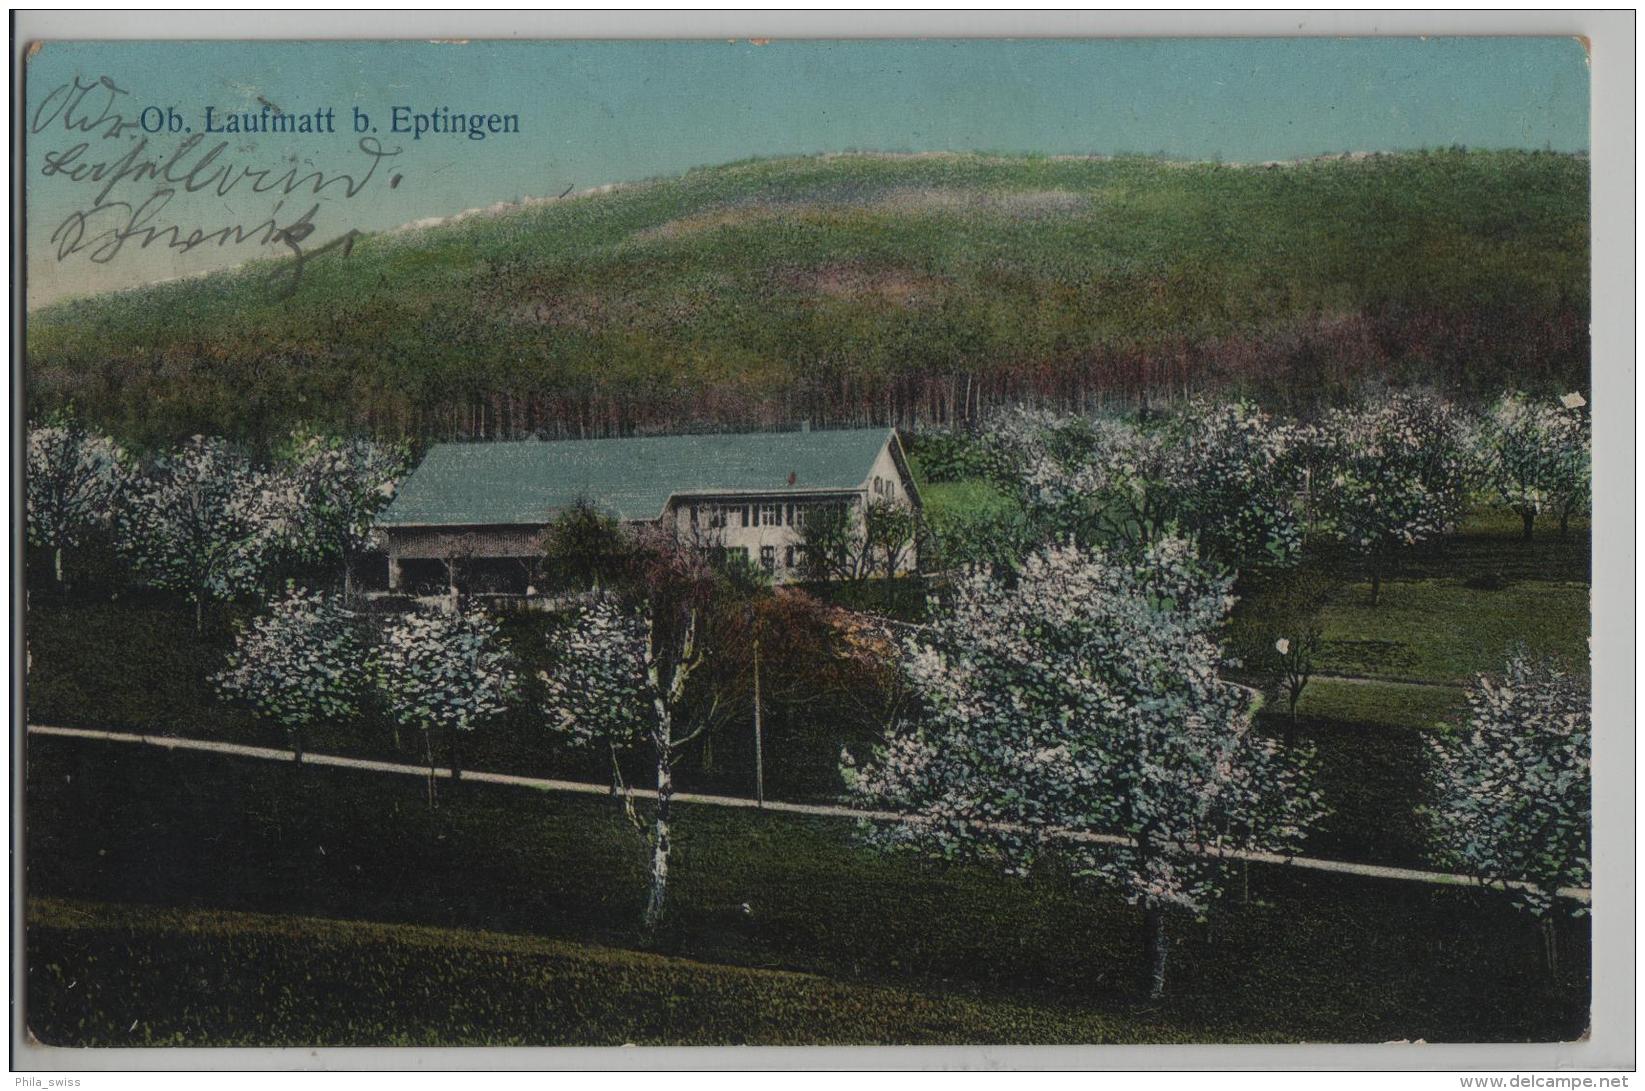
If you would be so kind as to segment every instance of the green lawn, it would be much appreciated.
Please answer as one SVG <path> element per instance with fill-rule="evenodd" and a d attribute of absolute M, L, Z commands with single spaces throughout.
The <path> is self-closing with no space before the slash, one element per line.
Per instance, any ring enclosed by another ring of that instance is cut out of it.
<path fill-rule="evenodd" d="M 1324 614 L 1326 643 L 1317 670 L 1366 678 L 1313 677 L 1299 703 L 1300 737 L 1315 747 L 1319 761 L 1318 784 L 1331 811 L 1309 838 L 1309 851 L 1322 856 L 1424 866 L 1431 834 L 1417 812 L 1427 793 L 1427 737 L 1432 731 L 1463 722 L 1467 713 L 1465 684 L 1477 670 L 1499 670 L 1511 647 L 1520 642 L 1535 652 L 1560 655 L 1585 672 L 1589 614 L 1587 578 L 1588 536 L 1586 521 L 1573 523 L 1569 537 L 1559 538 L 1556 525 L 1539 525 L 1532 543 L 1520 542 L 1518 523 L 1491 509 L 1476 512 L 1457 535 L 1405 552 L 1398 560 L 1399 577 L 1384 583 L 1378 606 L 1368 605 L 1368 586 L 1354 581 L 1358 565 L 1350 558 L 1316 550 L 1309 561 L 1344 578 Z M 1235 610 L 1241 617 L 1261 617 L 1266 592 L 1261 581 L 1251 581 Z M 1284 705 L 1271 702 L 1261 717 L 1265 729 L 1277 736 L 1286 727 Z M 1398 678 L 1448 684 L 1407 684 Z"/>
<path fill-rule="evenodd" d="M 1432 867 L 1430 826 L 1417 808 L 1428 801 L 1427 773 L 1429 728 L 1395 722 L 1384 712 L 1384 722 L 1362 722 L 1305 714 L 1299 718 L 1298 739 L 1314 748 L 1317 764 L 1315 781 L 1329 810 L 1307 837 L 1307 851 L 1313 856 L 1424 868 Z M 1285 714 L 1271 709 L 1259 715 L 1259 725 L 1276 738 L 1284 731 Z"/>
<path fill-rule="evenodd" d="M 1409 727 L 1423 729 L 1454 723 L 1466 710 L 1465 692 L 1457 688 L 1387 682 L 1365 682 L 1328 678 L 1313 678 L 1305 689 L 1298 710 L 1300 717 L 1357 724 L 1369 727 Z"/>
<path fill-rule="evenodd" d="M 954 519 L 1002 516 L 1017 509 L 1017 503 L 991 482 L 979 480 L 966 480 L 954 482 L 919 483 L 919 489 L 927 518 L 934 522 Z"/>
<path fill-rule="evenodd" d="M 178 910 L 43 898 L 28 901 L 27 1023 L 45 1043 L 99 1046 L 638 1045 L 735 1045 L 1161 1042 L 1187 1040 L 1183 1032 L 1147 1012 L 1111 1013 L 831 981 L 813 975 L 710 964 L 680 958 L 515 934 L 213 910 Z"/>
<path fill-rule="evenodd" d="M 160 734 L 203 732 L 218 740 L 273 746 L 281 736 L 245 710 L 218 701 L 206 678 L 223 666 L 234 618 L 249 616 L 249 610 L 217 606 L 207 612 L 205 632 L 196 633 L 191 608 L 155 597 L 126 596 L 119 600 L 63 599 L 39 590 L 32 595 L 25 621 L 29 664 L 26 696 L 31 721 L 132 730 Z"/>
<path fill-rule="evenodd" d="M 1094 1023 L 1046 1023 L 1048 1036 L 1084 1034 L 1150 1039 L 1368 1041 L 1421 1037 L 1431 1041 L 1570 1039 L 1587 1024 L 1586 925 L 1568 927 L 1567 975 L 1556 986 L 1545 980 L 1534 922 L 1489 893 L 1252 866 L 1249 905 L 1235 895 L 1205 924 L 1175 920 L 1169 999 L 1157 1008 L 1139 1008 L 1133 989 L 1139 920 L 1134 909 L 1069 877 L 1051 860 L 1024 881 L 968 866 L 880 856 L 855 843 L 850 822 L 681 806 L 677 814 L 672 923 L 651 945 L 660 953 L 725 965 L 798 971 L 933 995 L 1056 1010 Z M 431 811 L 418 779 L 182 753 L 133 752 L 122 745 L 33 737 L 27 755 L 27 890 L 28 896 L 326 917 L 506 932 L 629 949 L 649 945 L 635 927 L 644 895 L 643 848 L 608 801 L 472 783 Z M 398 1012 L 362 1011 L 355 1026 L 406 1041 L 444 1036 L 453 1026 L 418 1009 Z M 544 1041 L 626 1040 L 635 1029 L 614 1015 L 608 1023 L 537 1025 Z M 238 953 L 221 947 L 205 958 L 195 990 L 205 1005 L 240 966 Z M 31 1024 L 48 1042 L 94 1041 L 114 1017 L 103 1016 L 92 1026 Z M 762 1032 L 795 1038 L 824 1032 L 801 1005 L 784 1029 L 756 1022 Z M 141 973 L 165 977 L 171 962 L 158 955 Z M 36 998 L 36 1011 L 73 1011 L 62 1001 Z M 122 985 L 143 995 L 163 986 L 137 978 Z M 285 1012 L 278 988 L 259 1001 Z"/>
<path fill-rule="evenodd" d="M 1484 506 L 1473 513 L 1456 534 L 1400 551 L 1373 607 L 1359 561 L 1328 540 L 1310 539 L 1305 563 L 1329 575 L 1336 584 L 1324 613 L 1325 645 L 1316 664 L 1318 672 L 1381 680 L 1468 685 L 1479 671 L 1499 671 L 1512 649 L 1521 644 L 1533 654 L 1556 656 L 1580 674 L 1588 671 L 1590 533 L 1586 519 L 1574 520 L 1567 536 L 1558 535 L 1556 520 L 1542 520 L 1532 542 L 1521 541 L 1518 518 L 1499 509 Z M 1302 711 L 1328 719 L 1425 727 L 1457 707 L 1457 696 L 1410 686 L 1358 687 L 1321 678 L 1310 684 Z M 1235 618 L 1261 619 L 1272 582 L 1260 576 L 1242 581 Z"/>
<path fill-rule="evenodd" d="M 1485 505 L 1476 508 L 1455 533 L 1399 551 L 1392 559 L 1388 578 L 1413 580 L 1450 579 L 1479 583 L 1550 582 L 1585 583 L 1590 581 L 1591 539 L 1589 522 L 1585 517 L 1573 519 L 1567 534 L 1560 536 L 1556 518 L 1539 518 L 1532 541 L 1522 541 L 1519 517 L 1500 507 Z M 1323 541 L 1310 542 L 1310 551 L 1351 582 L 1365 578 L 1360 563 Z"/>
<path fill-rule="evenodd" d="M 1346 586 L 1325 613 L 1325 642 L 1318 666 L 1321 672 L 1466 684 L 1479 671 L 1499 671 L 1512 648 L 1521 644 L 1533 653 L 1557 656 L 1581 674 L 1588 671 L 1589 589 L 1585 584 L 1519 581 L 1499 590 L 1476 589 L 1457 579 L 1399 580 L 1384 583 L 1378 605 L 1369 605 L 1367 584 Z"/>

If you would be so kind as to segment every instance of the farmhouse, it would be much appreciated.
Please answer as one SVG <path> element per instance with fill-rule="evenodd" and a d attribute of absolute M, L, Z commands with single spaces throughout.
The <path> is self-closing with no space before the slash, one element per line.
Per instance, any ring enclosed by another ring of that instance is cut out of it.
<path fill-rule="evenodd" d="M 783 582 L 799 577 L 801 532 L 808 514 L 827 504 L 861 514 L 876 500 L 918 510 L 920 501 L 896 432 L 888 429 L 805 431 L 550 441 L 452 443 L 434 446 L 377 520 L 388 557 L 389 591 L 437 591 L 467 581 L 470 590 L 517 593 L 529 590 L 542 551 L 543 533 L 558 513 L 582 500 L 625 523 L 672 523 L 683 535 L 722 555 L 739 555 Z M 918 560 L 910 549 L 898 572 L 911 571 Z"/>

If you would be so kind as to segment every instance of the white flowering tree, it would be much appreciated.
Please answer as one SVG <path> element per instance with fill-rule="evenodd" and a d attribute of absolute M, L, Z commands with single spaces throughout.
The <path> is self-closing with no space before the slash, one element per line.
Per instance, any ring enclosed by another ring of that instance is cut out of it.
<path fill-rule="evenodd" d="M 1558 434 L 1562 455 L 1553 483 L 1554 509 L 1558 512 L 1560 537 L 1568 535 L 1570 517 L 1591 510 L 1592 490 L 1591 430 L 1586 401 L 1580 394 L 1570 393 L 1561 397 L 1560 405 L 1564 415 L 1564 424 Z"/>
<path fill-rule="evenodd" d="M 195 607 L 197 630 L 203 628 L 204 603 L 236 598 L 256 591 L 282 552 L 289 548 L 299 503 L 289 481 L 254 467 L 249 460 L 221 439 L 197 436 L 159 459 L 153 469 L 137 481 L 120 513 L 120 544 L 140 576 L 152 585 L 184 595 Z"/>
<path fill-rule="evenodd" d="M 645 544 L 645 575 L 639 587 L 600 595 L 581 606 L 558 643 L 556 668 L 544 676 L 549 723 L 574 745 L 606 747 L 611 756 L 615 790 L 622 791 L 626 813 L 648 842 L 651 881 L 643 921 L 649 929 L 658 925 L 666 914 L 672 828 L 673 769 L 684 748 L 702 737 L 742 704 L 731 699 L 736 682 L 714 668 L 713 658 L 730 659 L 729 650 L 714 647 L 747 619 L 733 604 L 714 601 L 731 590 L 698 552 L 659 537 Z M 622 783 L 618 756 L 635 748 L 648 754 L 656 769 L 656 809 L 649 827 L 641 822 Z"/>
<path fill-rule="evenodd" d="M 1590 880 L 1591 789 L 1590 777 L 1591 710 L 1587 683 L 1550 662 L 1533 660 L 1522 652 L 1512 655 L 1501 674 L 1479 676 L 1468 694 L 1468 721 L 1459 728 L 1431 737 L 1429 770 L 1433 804 L 1425 809 L 1432 825 L 1436 863 L 1512 890 L 1516 902 L 1541 921 L 1549 970 L 1557 970 L 1556 918 L 1561 887 L 1586 887 Z M 1573 916 L 1586 912 L 1580 903 L 1569 902 Z"/>
<path fill-rule="evenodd" d="M 1162 484 L 1169 471 L 1169 455 L 1160 432 L 1112 418 L 1088 419 L 1019 411 L 997 418 L 1001 447 L 1014 453 L 1019 469 L 1018 482 L 1033 524 L 1045 530 L 1047 540 L 1070 540 L 1142 548 L 1172 526 L 1172 513 Z"/>
<path fill-rule="evenodd" d="M 1324 472 L 1315 475 L 1313 490 L 1318 509 L 1338 537 L 1362 559 L 1370 584 L 1370 603 L 1376 604 L 1387 567 L 1399 550 L 1454 530 L 1467 511 L 1470 488 L 1465 422 L 1450 404 L 1425 394 L 1399 393 L 1363 407 L 1333 410 L 1310 435 Z"/>
<path fill-rule="evenodd" d="M 1492 406 L 1478 433 L 1477 455 L 1485 482 L 1497 499 L 1521 517 L 1524 540 L 1531 540 L 1535 519 L 1545 512 L 1558 512 L 1563 534 L 1571 515 L 1585 508 L 1590 492 L 1591 470 L 1590 437 L 1580 395 L 1563 400 L 1533 399 L 1516 392 L 1505 394 Z"/>
<path fill-rule="evenodd" d="M 59 587 L 64 586 L 64 551 L 79 546 L 88 532 L 109 527 L 126 480 L 126 455 L 111 438 L 84 429 L 69 416 L 64 414 L 43 425 L 30 428 L 27 435 L 26 492 L 27 535 L 31 544 L 52 550 L 54 576 Z"/>
<path fill-rule="evenodd" d="M 314 726 L 356 716 L 365 682 L 365 646 L 358 629 L 358 620 L 333 597 L 289 585 L 285 593 L 249 624 L 240 626 L 225 668 L 212 678 L 220 693 L 243 702 L 287 731 L 298 763 L 302 762 L 306 733 Z"/>
<path fill-rule="evenodd" d="M 857 767 L 847 755 L 845 773 L 854 799 L 865 806 L 901 812 L 906 820 L 865 827 L 869 839 L 882 846 L 979 859 L 1021 876 L 1048 845 L 1073 858 L 1079 874 L 1117 889 L 1143 912 L 1144 989 L 1155 998 L 1165 990 L 1167 911 L 1203 912 L 1220 894 L 1228 876 L 1218 851 L 1240 847 L 1293 852 L 1322 807 L 1309 782 L 1309 752 L 1285 749 L 1253 730 L 1253 695 L 1219 678 L 1222 655 L 1215 635 L 1232 602 L 1229 579 L 1206 572 L 1180 538 L 1152 543 L 1135 564 L 1077 547 L 1056 547 L 1028 558 L 1013 584 L 977 575 L 956 585 L 954 607 L 909 646 L 910 683 L 923 700 L 924 714 Z"/>
<path fill-rule="evenodd" d="M 1301 485 L 1295 474 L 1295 461 L 1287 456 L 1294 432 L 1255 405 L 1245 401 L 1219 402 L 1196 400 L 1164 426 L 1164 487 L 1167 505 L 1184 530 L 1195 534 L 1204 553 L 1232 566 L 1285 566 L 1294 563 L 1301 552 L 1302 536 L 1297 502 Z"/>
<path fill-rule="evenodd" d="M 451 757 L 451 779 L 461 780 L 461 737 L 505 712 L 518 691 L 513 655 L 502 638 L 497 623 L 480 609 L 462 612 L 398 614 L 389 618 L 368 658 L 369 673 L 397 730 L 402 727 L 422 732 L 426 759 L 429 765 L 428 796 L 431 807 L 436 801 L 435 735 L 443 735 Z"/>
<path fill-rule="evenodd" d="M 1295 561 L 1301 546 L 1295 461 L 1284 457 L 1293 432 L 1250 403 L 1195 401 L 1174 415 L 1142 422 L 1018 413 L 1001 418 L 1002 449 L 1017 452 L 1026 499 L 1039 524 L 1050 529 L 1055 539 L 1138 549 L 1169 532 L 1193 533 L 1207 554 L 1231 565 L 1286 565 Z"/>
<path fill-rule="evenodd" d="M 408 468 L 409 454 L 404 445 L 384 444 L 361 438 L 342 438 L 301 431 L 294 433 L 285 445 L 277 471 L 289 480 L 297 507 L 292 546 L 297 558 L 308 563 L 341 565 L 345 600 L 351 596 L 354 561 L 368 548 L 375 518 L 394 496 L 396 483 Z"/>

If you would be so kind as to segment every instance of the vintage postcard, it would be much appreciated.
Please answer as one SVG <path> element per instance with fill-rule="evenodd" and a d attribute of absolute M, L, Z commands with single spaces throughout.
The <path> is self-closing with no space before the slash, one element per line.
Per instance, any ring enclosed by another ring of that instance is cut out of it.
<path fill-rule="evenodd" d="M 23 635 L 22 1026 L 41 1047 L 609 1046 L 1579 1042 L 1593 1025 L 1591 706 L 1590 52 L 1577 37 L 900 40 L 34 41 L 23 68 Z"/>

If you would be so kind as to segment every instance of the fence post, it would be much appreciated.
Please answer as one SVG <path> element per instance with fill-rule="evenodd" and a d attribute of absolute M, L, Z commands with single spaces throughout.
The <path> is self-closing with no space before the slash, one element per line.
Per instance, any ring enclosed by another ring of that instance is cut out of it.
<path fill-rule="evenodd" d="M 764 802 L 763 775 L 763 750 L 759 639 L 757 634 L 753 641 L 754 686 L 754 730 L 756 777 L 756 800 L 759 807 L 763 808 Z"/>

